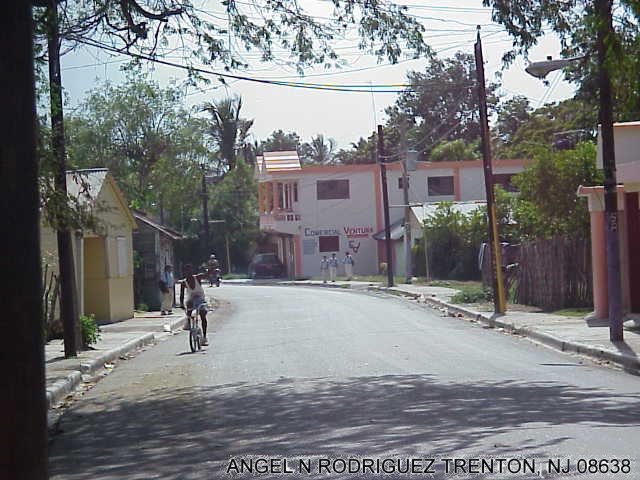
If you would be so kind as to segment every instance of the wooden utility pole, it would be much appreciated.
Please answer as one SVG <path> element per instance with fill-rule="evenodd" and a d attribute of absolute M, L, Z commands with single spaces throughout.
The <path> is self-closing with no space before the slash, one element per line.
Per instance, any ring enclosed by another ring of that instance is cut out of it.
<path fill-rule="evenodd" d="M 33 34 L 31 2 L 24 0 L 4 2 L 0 22 L 0 44 L 4 47 L 0 57 L 0 162 L 0 213 L 4 226 L 0 241 L 3 253 L 0 257 L 0 270 L 8 281 L 3 283 L 3 313 L 0 317 L 0 392 L 0 479 L 43 480 L 47 479 L 47 407 L 46 403 L 42 319 L 42 291 L 39 219 L 38 162 L 36 154 L 36 119 L 33 62 Z"/>
<path fill-rule="evenodd" d="M 202 175 L 202 189 L 201 194 L 202 198 L 203 234 L 203 240 L 204 254 L 206 259 L 208 259 L 210 254 L 209 247 L 209 224 L 208 201 L 208 194 L 206 180 L 206 165 L 201 163 Z"/>
<path fill-rule="evenodd" d="M 612 0 L 597 0 L 596 5 L 599 17 L 598 22 L 597 42 L 598 64 L 599 69 L 598 78 L 600 97 L 599 119 L 601 130 L 604 178 L 605 232 L 607 267 L 607 291 L 610 341 L 623 341 L 623 326 L 621 296 L 620 261 L 617 192 L 616 167 L 614 141 L 613 112 L 611 86 L 607 56 L 608 45 L 613 35 L 612 18 Z"/>
<path fill-rule="evenodd" d="M 380 165 L 383 202 L 383 207 L 385 227 L 385 246 L 387 265 L 387 287 L 394 287 L 393 274 L 393 268 L 390 224 L 389 213 L 388 190 L 386 168 L 386 161 L 384 147 L 383 129 L 382 125 L 377 125 L 378 141 L 378 162 Z"/>
<path fill-rule="evenodd" d="M 403 238 L 404 242 L 405 270 L 405 283 L 411 284 L 413 275 L 412 270 L 412 256 L 411 247 L 412 243 L 411 232 L 411 207 L 409 203 L 409 176 L 408 172 L 409 154 L 406 143 L 406 120 L 403 115 L 401 119 L 401 147 L 402 181 L 403 193 L 404 215 L 404 234 Z"/>
<path fill-rule="evenodd" d="M 501 314 L 506 312 L 506 302 L 503 279 L 499 236 L 498 235 L 492 167 L 489 129 L 488 122 L 484 68 L 480 31 L 480 27 L 478 27 L 477 41 L 475 45 L 475 57 L 480 115 L 480 123 L 486 195 L 489 232 L 489 238 L 491 249 L 492 268 L 494 289 L 494 311 Z"/>
<path fill-rule="evenodd" d="M 66 163 L 63 112 L 62 91 L 60 67 L 60 43 L 57 7 L 57 0 L 47 0 L 47 19 L 48 53 L 51 119 L 51 146 L 55 164 L 55 175 L 54 179 L 55 191 L 58 201 L 57 208 L 65 210 L 67 204 Z M 79 325 L 76 299 L 75 274 L 71 232 L 68 225 L 67 213 L 59 210 L 56 224 L 57 234 L 58 258 L 60 278 L 60 306 L 64 335 L 64 343 L 65 357 L 72 357 L 77 355 L 77 351 L 81 346 L 82 339 L 79 333 Z"/>

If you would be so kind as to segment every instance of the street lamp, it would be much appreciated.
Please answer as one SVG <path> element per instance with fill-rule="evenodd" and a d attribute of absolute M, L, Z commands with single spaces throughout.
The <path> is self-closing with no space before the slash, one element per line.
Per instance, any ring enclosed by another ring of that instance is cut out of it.
<path fill-rule="evenodd" d="M 547 60 L 545 61 L 534 62 L 529 64 L 525 69 L 526 72 L 539 79 L 544 79 L 550 72 L 567 67 L 571 62 L 585 58 L 584 56 L 580 56 L 563 59 L 552 60 L 552 56 L 547 56 Z"/>
<path fill-rule="evenodd" d="M 599 118 L 601 129 L 602 150 L 603 156 L 605 213 L 605 232 L 607 264 L 607 292 L 610 341 L 623 341 L 623 331 L 621 297 L 620 262 L 619 255 L 617 190 L 611 86 L 609 74 L 606 64 L 606 44 L 605 39 L 613 33 L 610 4 L 605 0 L 597 0 L 597 6 L 600 19 L 597 35 L 597 47 L 599 72 L 598 79 L 600 93 Z M 568 63 L 585 57 L 575 57 L 570 59 L 558 60 L 550 60 L 532 63 L 526 70 L 530 74 L 542 79 L 549 72 L 566 67 Z"/>

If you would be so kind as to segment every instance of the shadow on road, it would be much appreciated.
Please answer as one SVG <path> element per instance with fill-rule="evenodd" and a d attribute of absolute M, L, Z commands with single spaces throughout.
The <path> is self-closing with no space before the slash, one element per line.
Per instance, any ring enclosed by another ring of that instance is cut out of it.
<path fill-rule="evenodd" d="M 537 431 L 546 426 L 576 425 L 639 428 L 640 395 L 615 396 L 603 389 L 580 389 L 565 384 L 504 382 L 500 383 L 444 384 L 427 375 L 390 375 L 347 379 L 287 379 L 258 385 L 236 384 L 190 389 L 153 390 L 137 401 L 121 398 L 86 401 L 66 415 L 61 426 L 63 433 L 54 439 L 51 451 L 51 473 L 53 478 L 77 479 L 224 478 L 229 458 L 256 455 L 296 458 L 313 456 L 346 457 L 352 456 L 383 457 L 393 456 L 442 457 L 459 455 L 463 450 L 485 456 L 513 456 L 526 451 L 552 458 L 559 445 L 570 437 L 555 432 L 545 436 Z M 519 444 L 496 445 L 486 452 L 486 440 L 519 430 Z M 379 478 L 335 475 L 327 478 Z M 474 475 L 474 479 L 511 477 Z M 309 478 L 309 475 L 287 475 L 286 478 Z M 432 478 L 452 478 L 443 474 Z M 284 478 L 263 475 L 259 478 Z"/>

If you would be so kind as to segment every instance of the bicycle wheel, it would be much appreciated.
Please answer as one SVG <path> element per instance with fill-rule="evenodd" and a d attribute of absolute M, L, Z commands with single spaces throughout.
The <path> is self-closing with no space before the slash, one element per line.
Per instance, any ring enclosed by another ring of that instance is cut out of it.
<path fill-rule="evenodd" d="M 198 348 L 198 342 L 197 335 L 193 332 L 191 331 L 189 335 L 189 342 L 190 348 L 192 353 L 196 351 Z"/>

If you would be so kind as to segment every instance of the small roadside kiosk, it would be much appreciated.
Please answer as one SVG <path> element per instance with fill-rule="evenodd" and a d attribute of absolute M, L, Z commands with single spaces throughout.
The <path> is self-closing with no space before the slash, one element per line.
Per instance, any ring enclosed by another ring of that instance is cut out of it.
<path fill-rule="evenodd" d="M 640 122 L 614 123 L 614 138 L 617 173 L 617 198 L 619 223 L 618 228 L 618 235 L 620 250 L 620 267 L 623 313 L 629 316 L 640 315 L 640 136 Z M 605 320 L 608 316 L 607 260 L 606 256 L 604 186 L 585 187 L 580 185 L 577 193 L 579 197 L 587 197 L 590 215 L 592 255 L 594 317 Z M 599 135 L 598 146 L 597 166 L 601 169 L 603 165 L 601 140 Z"/>
<path fill-rule="evenodd" d="M 78 309 L 79 314 L 93 314 L 99 324 L 115 322 L 134 317 L 132 231 L 138 227 L 124 196 L 118 187 L 112 175 L 104 168 L 67 171 L 67 189 L 69 195 L 91 211 L 96 218 L 99 226 L 98 231 L 76 231 L 73 240 L 73 253 L 76 278 Z M 44 223 L 41 226 L 41 255 L 49 273 L 54 277 L 59 273 L 56 231 Z M 59 311 L 56 305 L 54 316 Z"/>

